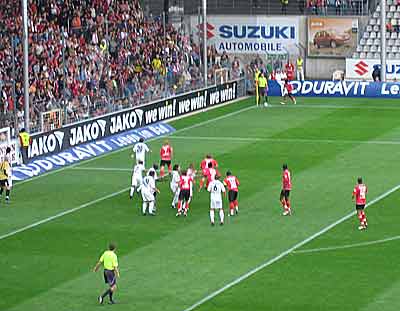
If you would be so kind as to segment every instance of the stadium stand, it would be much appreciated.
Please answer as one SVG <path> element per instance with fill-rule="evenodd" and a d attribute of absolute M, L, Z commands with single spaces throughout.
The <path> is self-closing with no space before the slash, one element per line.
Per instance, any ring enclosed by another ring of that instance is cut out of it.
<path fill-rule="evenodd" d="M 381 50 L 380 45 L 382 39 L 381 36 L 381 23 L 380 16 L 381 8 L 379 3 L 372 14 L 359 42 L 356 50 L 353 54 L 353 58 L 361 58 L 376 59 L 380 58 L 380 54 Z M 385 26 L 387 31 L 385 40 L 386 40 L 387 51 L 386 53 L 388 59 L 400 59 L 400 0 L 387 0 L 386 11 L 386 24 Z"/>

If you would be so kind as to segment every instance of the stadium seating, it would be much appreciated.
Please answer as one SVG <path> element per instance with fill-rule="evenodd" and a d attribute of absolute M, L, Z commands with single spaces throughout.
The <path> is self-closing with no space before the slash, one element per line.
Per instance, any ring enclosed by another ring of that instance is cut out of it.
<path fill-rule="evenodd" d="M 380 16 L 381 8 L 379 4 L 378 4 L 375 11 L 372 14 L 361 36 L 357 46 L 356 51 L 352 56 L 354 58 L 379 58 L 381 50 L 380 46 L 381 42 L 381 28 Z M 400 54 L 400 11 L 400 4 L 396 1 L 390 0 L 387 2 L 386 13 L 386 27 L 391 27 L 386 31 L 387 58 L 392 59 L 397 59 Z"/>

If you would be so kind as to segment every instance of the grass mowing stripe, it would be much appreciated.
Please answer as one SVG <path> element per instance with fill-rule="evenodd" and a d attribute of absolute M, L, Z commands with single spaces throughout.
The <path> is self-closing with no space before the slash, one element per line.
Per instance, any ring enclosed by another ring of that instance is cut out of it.
<path fill-rule="evenodd" d="M 246 273 L 227 284 L 221 288 L 208 295 L 197 302 L 188 308 L 184 309 L 184 311 L 191 311 L 212 299 L 228 289 L 234 286 L 253 275 L 259 271 L 269 266 L 290 254 L 294 252 L 294 251 L 308 243 L 327 232 L 333 228 L 347 220 L 356 214 L 356 211 L 353 211 L 331 224 L 327 226 L 283 252 L 277 256 L 267 261 Z M 367 204 L 366 208 L 376 203 L 390 195 L 399 189 L 400 189 L 400 184 L 399 184 L 374 199 Z"/>
<path fill-rule="evenodd" d="M 76 167 L 80 165 L 85 164 L 104 157 L 127 150 L 127 149 L 131 148 L 131 145 L 119 149 L 90 159 L 88 159 L 75 164 L 70 165 L 66 167 L 47 172 L 41 175 L 37 176 L 21 181 L 15 182 L 13 186 L 20 185 L 37 179 L 43 177 L 60 172 L 64 171 L 64 170 Z M 246 111 L 255 108 L 255 106 L 249 106 L 244 108 L 243 108 L 221 116 L 197 123 L 193 125 L 176 130 L 174 133 L 178 133 L 198 127 L 223 119 L 227 118 L 232 116 Z M 166 136 L 159 136 L 146 141 L 152 141 L 164 138 Z M 175 118 L 167 121 L 171 122 L 180 118 Z M 217 108 L 222 108 L 222 105 Z M 209 109 L 210 110 L 214 109 L 214 107 Z M 244 98 L 239 100 L 245 100 Z M 238 102 L 234 101 L 230 103 Z"/>
<path fill-rule="evenodd" d="M 208 140 L 213 141 L 217 140 L 222 140 L 222 141 L 226 140 L 250 142 L 257 141 L 280 142 L 286 142 L 291 143 L 289 142 L 310 143 L 326 143 L 331 144 L 329 143 L 352 144 L 366 144 L 389 145 L 400 145 L 400 141 L 396 141 L 372 140 L 359 141 L 347 140 L 323 139 L 304 139 L 298 138 L 300 139 L 294 138 L 271 138 L 249 137 L 227 137 L 217 136 L 219 137 L 213 136 L 175 136 L 174 135 L 170 136 L 171 139 L 194 140 Z"/>
<path fill-rule="evenodd" d="M 128 187 L 121 190 L 112 193 L 94 200 L 88 202 L 71 209 L 66 210 L 62 212 L 52 216 L 44 219 L 23 227 L 19 229 L 12 231 L 6 234 L 0 236 L 0 240 L 2 240 L 6 238 L 36 227 L 66 215 L 73 213 L 82 209 L 103 201 L 116 196 L 130 189 L 130 187 Z"/>
<path fill-rule="evenodd" d="M 76 170 L 93 171 L 123 171 L 123 172 L 127 171 L 132 172 L 132 169 L 126 168 L 115 168 L 97 167 L 75 167 L 70 169 Z"/>
<path fill-rule="evenodd" d="M 398 236 L 395 236 L 383 239 L 352 244 L 348 244 L 339 246 L 334 246 L 318 248 L 310 249 L 298 250 L 293 252 L 293 254 L 300 254 L 313 253 L 327 251 L 333 251 L 338 250 L 349 249 L 359 247 L 367 246 L 385 243 L 388 242 L 398 240 L 400 239 L 400 235 L 396 235 Z"/>
<path fill-rule="evenodd" d="M 128 187 L 107 195 L 92 201 L 86 203 L 79 206 L 62 212 L 31 224 L 15 230 L 0 236 L 0 240 L 1 240 L 32 228 L 36 227 L 53 220 L 72 213 L 107 199 L 118 195 L 129 189 L 131 187 Z M 227 114 L 214 118 L 201 122 L 195 124 L 175 131 L 175 133 L 184 131 L 205 125 L 222 119 L 230 117 L 237 114 L 254 108 L 254 106 L 249 106 Z M 113 153 L 122 151 L 132 146 L 127 146 L 127 147 L 105 154 L 101 156 L 86 160 L 71 166 L 56 170 L 53 173 L 62 171 L 68 168 L 72 168 L 76 169 L 77 164 L 78 165 L 87 163 L 99 158 L 107 156 Z M 44 174 L 28 180 L 20 182 L 18 184 L 47 175 L 48 175 L 53 172 L 51 172 Z M 149 141 L 155 140 L 163 138 L 162 136 L 152 139 L 147 140 Z"/>
<path fill-rule="evenodd" d="M 273 105 L 269 105 L 268 108 L 264 108 L 266 109 L 286 108 L 293 109 L 297 108 L 324 109 L 358 109 L 379 110 L 400 110 L 400 107 L 392 106 L 393 107 L 385 106 L 372 106 L 364 105 L 366 106 L 356 105 L 335 105 L 313 104 L 298 104 L 294 105 L 290 104 L 286 105 L 279 105 L 275 104 Z"/>

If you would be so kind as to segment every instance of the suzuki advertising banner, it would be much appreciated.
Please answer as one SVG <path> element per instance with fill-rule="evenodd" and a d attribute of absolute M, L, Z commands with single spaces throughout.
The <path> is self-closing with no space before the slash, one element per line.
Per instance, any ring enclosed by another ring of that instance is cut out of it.
<path fill-rule="evenodd" d="M 381 66 L 380 59 L 357 59 L 348 58 L 346 61 L 346 78 L 353 79 L 372 80 L 372 73 L 376 67 L 380 68 Z M 393 59 L 387 59 L 386 62 L 386 76 L 387 80 L 400 80 L 400 59 L 395 60 Z"/>
<path fill-rule="evenodd" d="M 97 141 L 107 137 L 125 132 L 131 130 L 145 127 L 150 125 L 194 112 L 199 111 L 228 102 L 237 98 L 237 82 L 235 81 L 221 85 L 184 94 L 176 97 L 142 106 L 120 111 L 85 121 L 73 124 L 48 132 L 32 135 L 32 142 L 29 149 L 29 157 L 30 159 L 58 153 L 73 147 Z"/>
<path fill-rule="evenodd" d="M 377 82 L 355 81 L 324 81 L 317 80 L 313 81 L 291 81 L 293 88 L 292 95 L 299 96 L 315 97 L 319 96 L 324 97 L 359 97 L 382 98 L 387 98 L 400 99 L 400 83 L 385 83 Z M 281 96 L 283 91 L 283 82 L 279 82 L 271 79 L 268 84 L 268 95 L 273 96 Z"/>
<path fill-rule="evenodd" d="M 358 25 L 358 18 L 345 18 L 309 17 L 308 20 L 308 55 L 311 57 L 349 57 L 356 48 L 357 47 Z"/>
<path fill-rule="evenodd" d="M 286 16 L 284 17 L 250 16 L 228 16 L 212 15 L 207 17 L 207 36 L 209 45 L 214 45 L 219 53 L 225 52 L 230 53 L 259 54 L 259 53 L 280 54 L 291 52 L 299 52 L 296 46 L 299 42 L 299 18 Z M 203 25 L 198 23 L 197 16 L 192 16 L 191 21 L 191 25 L 196 25 L 196 35 L 202 37 L 203 31 Z"/>

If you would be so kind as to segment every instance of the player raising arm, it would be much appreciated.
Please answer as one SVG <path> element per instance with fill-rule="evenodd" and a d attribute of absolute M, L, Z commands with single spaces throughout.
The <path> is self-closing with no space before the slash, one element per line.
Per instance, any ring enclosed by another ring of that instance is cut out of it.
<path fill-rule="evenodd" d="M 225 187 L 219 179 L 219 176 L 216 176 L 216 179 L 209 183 L 207 189 L 209 193 L 210 191 L 210 217 L 211 225 L 214 226 L 215 222 L 215 210 L 219 211 L 220 222 L 220 226 L 224 224 L 224 213 L 223 208 L 222 193 L 226 195 Z"/>
<path fill-rule="evenodd" d="M 286 216 L 291 215 L 291 206 L 289 198 L 290 193 L 292 185 L 291 180 L 291 174 L 288 168 L 287 164 L 283 164 L 282 169 L 283 170 L 282 177 L 282 189 L 280 195 L 280 201 L 284 210 L 283 215 Z"/>
<path fill-rule="evenodd" d="M 218 166 L 218 164 L 216 160 L 212 158 L 213 157 L 209 154 L 207 154 L 205 158 L 202 161 L 200 167 L 202 171 L 202 179 L 200 180 L 199 191 L 203 188 L 204 183 L 207 179 L 209 167 L 210 162 L 212 168 L 217 168 Z"/>
<path fill-rule="evenodd" d="M 136 163 L 138 163 L 139 161 L 143 161 L 142 162 L 145 167 L 145 156 L 147 152 L 152 152 L 144 142 L 144 138 L 140 138 L 138 143 L 135 144 L 133 148 L 133 152 L 132 157 L 135 157 L 136 159 Z"/>
<path fill-rule="evenodd" d="M 176 215 L 178 217 L 182 215 L 182 210 L 185 217 L 186 216 L 189 209 L 189 205 L 191 200 L 193 188 L 193 180 L 191 176 L 187 176 L 187 172 L 186 170 L 182 172 L 179 183 L 179 194 L 178 207 L 178 211 Z"/>
<path fill-rule="evenodd" d="M 165 165 L 167 165 L 168 169 L 168 173 L 171 174 L 172 170 L 171 160 L 172 160 L 173 153 L 173 149 L 170 145 L 168 140 L 165 140 L 160 150 L 160 159 L 161 157 L 160 164 L 160 177 L 163 178 L 165 173 Z"/>
<path fill-rule="evenodd" d="M 360 230 L 364 230 L 368 227 L 366 215 L 364 211 L 364 210 L 366 203 L 366 195 L 368 191 L 367 187 L 363 182 L 361 177 L 359 177 L 357 181 L 357 184 L 354 189 L 352 195 L 352 200 L 354 200 L 355 199 L 357 215 L 360 222 L 360 226 L 357 228 Z"/>
<path fill-rule="evenodd" d="M 237 198 L 238 196 L 238 188 L 240 184 L 240 183 L 236 176 L 232 175 L 231 171 L 227 171 L 226 176 L 226 177 L 223 183 L 228 189 L 228 197 L 230 210 L 230 214 L 232 217 L 235 213 L 238 214 L 238 210 L 239 211 Z"/>

